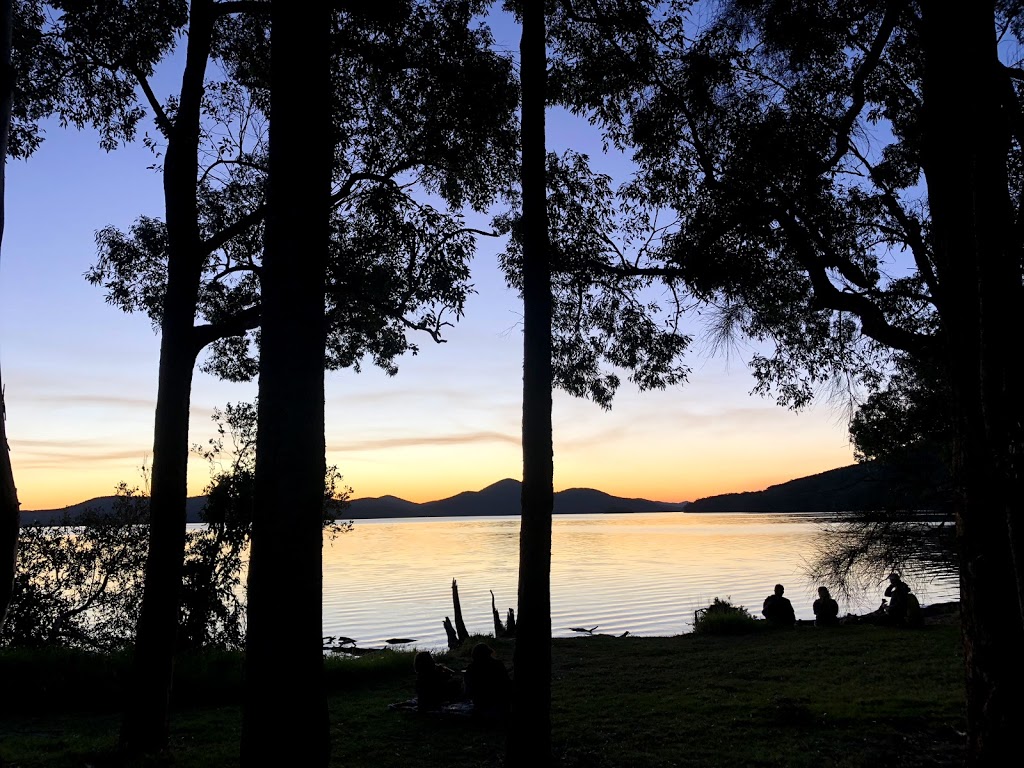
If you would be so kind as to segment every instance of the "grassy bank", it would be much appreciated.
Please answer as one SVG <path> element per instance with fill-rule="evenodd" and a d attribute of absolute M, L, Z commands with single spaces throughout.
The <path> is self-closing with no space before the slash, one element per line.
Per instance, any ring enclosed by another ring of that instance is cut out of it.
<path fill-rule="evenodd" d="M 682 766 L 834 766 L 841 767 L 952 766 L 962 762 L 963 689 L 958 627 L 949 623 L 911 631 L 865 625 L 822 629 L 810 627 L 726 637 L 686 635 L 668 638 L 586 637 L 554 640 L 553 732 L 559 766 L 606 768 Z M 4 682 L 3 721 L 0 727 L 0 753 L 7 768 L 75 768 L 110 765 L 118 726 L 117 703 L 125 659 L 67 654 L 0 654 L 0 677 Z M 334 765 L 350 768 L 471 768 L 501 765 L 505 734 L 500 727 L 388 711 L 387 704 L 412 696 L 412 654 L 387 652 L 357 659 L 328 662 Z M 173 758 L 147 760 L 138 766 L 174 765 L 182 768 L 237 767 L 241 661 L 236 655 L 221 655 L 182 661 L 173 724 Z M 506 663 L 512 658 L 510 642 L 492 642 Z M 467 650 L 445 660 L 455 668 L 465 667 Z"/>

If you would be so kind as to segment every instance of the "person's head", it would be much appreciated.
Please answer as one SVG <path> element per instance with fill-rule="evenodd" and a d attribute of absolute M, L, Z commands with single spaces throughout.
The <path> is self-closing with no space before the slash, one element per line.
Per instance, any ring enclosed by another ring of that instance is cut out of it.
<path fill-rule="evenodd" d="M 829 590 L 824 586 L 820 586 L 818 589 L 818 594 L 820 598 L 825 599 L 829 599 L 830 595 Z"/>
<path fill-rule="evenodd" d="M 776 584 L 774 588 L 774 594 L 777 596 L 782 596 L 784 592 L 784 586 L 781 584 Z"/>
<path fill-rule="evenodd" d="M 492 657 L 494 653 L 493 649 L 485 643 L 479 643 L 472 648 L 471 657 L 473 661 L 482 661 Z"/>
<path fill-rule="evenodd" d="M 900 574 L 896 572 L 892 572 L 889 576 L 889 580 L 891 584 L 898 584 L 901 580 Z"/>
<path fill-rule="evenodd" d="M 414 669 L 417 674 L 423 674 L 428 672 L 433 668 L 434 664 L 431 654 L 426 651 L 421 651 L 414 656 Z"/>

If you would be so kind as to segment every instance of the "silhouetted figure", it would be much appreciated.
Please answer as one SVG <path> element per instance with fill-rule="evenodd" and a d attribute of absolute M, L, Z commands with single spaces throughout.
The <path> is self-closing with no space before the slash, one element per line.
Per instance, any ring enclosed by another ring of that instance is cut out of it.
<path fill-rule="evenodd" d="M 910 588 L 896 572 L 889 575 L 890 584 L 886 588 L 884 593 L 889 599 L 889 605 L 886 612 L 887 623 L 898 626 L 910 626 L 915 627 L 923 625 L 923 613 L 917 597 L 911 592 Z"/>
<path fill-rule="evenodd" d="M 774 588 L 774 593 L 764 600 L 762 611 L 763 616 L 772 624 L 781 627 L 793 627 L 796 621 L 794 610 L 790 601 L 783 596 L 784 586 L 777 583 Z"/>
<path fill-rule="evenodd" d="M 832 598 L 827 588 L 822 586 L 817 589 L 819 597 L 813 602 L 812 607 L 815 618 L 815 626 L 833 626 L 838 624 L 838 615 L 839 609 L 837 601 Z"/>
<path fill-rule="evenodd" d="M 435 663 L 430 653 L 422 650 L 414 658 L 414 666 L 416 674 L 415 688 L 417 699 L 417 710 L 422 711 L 439 710 L 443 705 L 461 699 L 462 685 L 460 678 L 454 671 L 442 664 Z"/>
<path fill-rule="evenodd" d="M 894 572 L 889 575 L 890 584 L 886 587 L 884 594 L 889 600 L 889 604 L 886 610 L 887 623 L 895 625 L 902 625 L 906 623 L 910 591 L 909 587 L 901 578 L 899 574 Z"/>
<path fill-rule="evenodd" d="M 466 693 L 473 705 L 474 713 L 490 717 L 503 718 L 509 714 L 511 703 L 511 681 L 506 667 L 499 659 L 495 658 L 493 649 L 485 643 L 479 643 L 473 648 L 471 660 L 464 673 Z"/>

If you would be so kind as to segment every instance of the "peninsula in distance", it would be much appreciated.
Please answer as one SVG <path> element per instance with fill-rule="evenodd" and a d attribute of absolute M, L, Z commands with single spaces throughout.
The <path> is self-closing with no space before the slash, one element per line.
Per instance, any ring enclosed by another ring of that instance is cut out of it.
<path fill-rule="evenodd" d="M 618 497 L 594 489 L 576 488 L 555 492 L 554 514 L 650 513 L 657 512 L 831 512 L 880 508 L 890 486 L 889 478 L 870 462 L 843 467 L 769 487 L 764 490 L 720 495 L 690 501 L 670 502 Z M 444 499 L 418 503 L 392 496 L 353 499 L 342 518 L 351 519 L 480 516 L 484 515 L 511 516 L 519 514 L 521 482 L 513 479 L 504 479 L 477 491 L 466 491 Z M 101 513 L 110 509 L 114 496 L 93 499 L 61 509 L 21 512 L 22 525 L 57 523 L 66 512 L 72 519 L 87 508 Z M 205 502 L 204 495 L 187 499 L 187 518 L 189 522 L 201 522 L 200 513 Z"/>

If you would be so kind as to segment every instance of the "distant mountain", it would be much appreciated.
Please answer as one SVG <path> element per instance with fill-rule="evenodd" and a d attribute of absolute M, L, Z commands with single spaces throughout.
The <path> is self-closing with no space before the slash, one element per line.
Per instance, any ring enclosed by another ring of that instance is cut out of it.
<path fill-rule="evenodd" d="M 944 484 L 941 475 L 923 473 L 920 466 L 915 477 L 926 477 L 925 485 L 932 493 L 931 498 L 921 491 L 921 483 L 915 488 L 908 488 L 905 474 L 868 462 L 843 467 L 769 487 L 763 490 L 706 497 L 692 502 L 664 502 L 614 496 L 594 489 L 574 488 L 555 493 L 554 514 L 637 513 L 671 511 L 704 512 L 825 512 L 880 509 L 893 504 L 903 504 L 904 508 L 935 509 L 934 490 Z M 344 519 L 362 519 L 499 515 L 514 516 L 520 513 L 520 480 L 504 479 L 477 491 L 466 491 L 444 499 L 417 503 L 389 495 L 354 499 L 344 515 Z M 22 524 L 57 522 L 66 511 L 73 517 L 86 508 L 105 513 L 111 509 L 115 496 L 97 498 L 58 510 L 22 511 Z M 187 500 L 187 520 L 197 522 L 206 497 L 198 496 Z"/>
<path fill-rule="evenodd" d="M 343 519 L 362 519 L 502 515 L 518 515 L 520 511 L 520 480 L 504 479 L 477 491 L 467 491 L 448 498 L 421 503 L 411 502 L 395 496 L 389 496 L 354 499 L 343 515 Z M 620 498 L 597 490 L 574 488 L 555 493 L 554 514 L 608 513 L 612 512 L 633 513 L 671 511 L 683 511 L 687 506 L 687 502 L 661 502 L 630 498 Z M 66 511 L 72 519 L 87 508 L 102 513 L 110 512 L 116 496 L 96 498 L 58 510 L 22 511 L 22 524 L 52 524 L 60 521 Z M 189 522 L 200 522 L 199 514 L 205 502 L 205 496 L 189 498 L 187 504 L 187 518 Z"/>
<path fill-rule="evenodd" d="M 687 506 L 687 512 L 831 512 L 879 510 L 892 507 L 906 509 L 935 509 L 942 506 L 941 490 L 946 484 L 945 471 L 936 461 L 922 460 L 919 464 L 896 467 L 870 462 L 859 463 L 771 486 L 761 491 L 726 494 L 698 499 Z"/>
<path fill-rule="evenodd" d="M 354 519 L 363 519 L 387 517 L 422 517 L 495 515 L 504 516 L 519 515 L 521 482 L 513 479 L 503 479 L 478 491 L 467 491 L 448 498 L 418 504 L 391 496 L 353 500 L 344 517 Z M 572 514 L 621 512 L 625 513 L 679 511 L 686 509 L 687 502 L 663 502 L 617 497 L 592 489 L 569 489 L 555 493 L 554 514 Z"/>
<path fill-rule="evenodd" d="M 66 513 L 72 519 L 86 510 L 90 510 L 100 514 L 106 514 L 112 511 L 116 496 L 106 496 L 95 498 L 59 509 L 41 510 L 33 511 L 25 510 L 21 512 L 21 525 L 38 524 L 48 525 L 58 523 Z M 186 502 L 186 514 L 188 522 L 200 522 L 200 513 L 206 501 L 206 496 L 189 497 Z"/>

